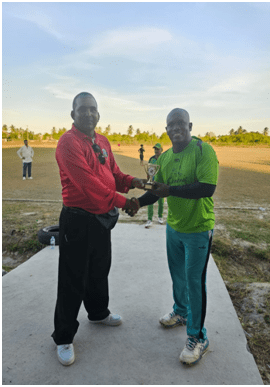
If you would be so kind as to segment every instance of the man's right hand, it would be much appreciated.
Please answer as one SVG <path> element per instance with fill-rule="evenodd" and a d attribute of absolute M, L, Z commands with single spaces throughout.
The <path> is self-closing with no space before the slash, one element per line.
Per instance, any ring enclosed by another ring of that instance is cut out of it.
<path fill-rule="evenodd" d="M 127 198 L 126 203 L 122 210 L 126 210 L 125 211 L 129 216 L 133 217 L 138 211 L 140 207 L 139 200 L 137 198 L 133 197 L 134 198 L 128 199 Z"/>

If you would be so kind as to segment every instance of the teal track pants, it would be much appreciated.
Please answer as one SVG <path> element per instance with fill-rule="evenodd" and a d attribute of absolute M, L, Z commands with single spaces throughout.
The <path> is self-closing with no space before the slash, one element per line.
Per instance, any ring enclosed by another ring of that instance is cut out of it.
<path fill-rule="evenodd" d="M 159 198 L 158 203 L 158 217 L 161 218 L 163 217 L 164 198 Z M 155 205 L 151 204 L 153 205 L 148 205 L 148 220 L 151 220 L 152 222 L 153 214 L 153 206 Z"/>
<path fill-rule="evenodd" d="M 204 324 L 206 313 L 206 298 L 207 294 L 206 287 L 206 276 L 207 266 L 210 254 L 213 232 L 213 230 L 197 233 L 181 233 L 176 231 L 167 224 L 166 234 L 168 263 L 173 285 L 173 295 L 174 303 L 173 310 L 180 315 L 187 318 L 187 336 L 193 336 L 204 341 L 207 337 L 206 331 Z"/>

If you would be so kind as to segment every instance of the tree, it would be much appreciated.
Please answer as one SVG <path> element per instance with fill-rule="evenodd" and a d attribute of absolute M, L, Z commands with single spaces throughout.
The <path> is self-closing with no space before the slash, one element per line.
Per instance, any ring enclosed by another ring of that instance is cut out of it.
<path fill-rule="evenodd" d="M 58 134 L 57 136 L 57 131 L 55 127 L 53 127 L 51 131 L 51 138 L 57 140 Z"/>
<path fill-rule="evenodd" d="M 136 130 L 136 135 L 139 135 L 141 132 L 139 128 L 137 129 Z"/>
<path fill-rule="evenodd" d="M 145 131 L 141 133 L 137 136 L 136 137 L 137 141 L 142 142 L 149 142 L 151 141 L 151 137 L 149 136 L 149 132 L 145 132 Z"/>
<path fill-rule="evenodd" d="M 6 139 L 8 136 L 7 130 L 8 131 L 7 125 L 3 125 L 2 128 L 2 139 Z"/>
<path fill-rule="evenodd" d="M 263 131 L 263 135 L 265 136 L 269 136 L 268 135 L 269 130 L 268 127 L 265 127 Z"/>
<path fill-rule="evenodd" d="M 239 127 L 235 133 L 235 134 L 239 135 L 237 134 L 242 134 L 243 133 L 243 129 L 242 126 L 239 126 Z"/>
<path fill-rule="evenodd" d="M 96 127 L 95 131 L 97 132 L 95 133 L 102 134 L 102 128 L 100 127 Z"/>
<path fill-rule="evenodd" d="M 170 144 L 170 142 L 171 142 L 169 137 L 167 133 L 168 132 L 163 132 L 165 133 L 162 133 L 159 139 L 159 142 L 163 144 Z"/>
<path fill-rule="evenodd" d="M 216 137 L 215 134 L 216 133 L 210 132 L 206 132 L 205 136 L 212 137 Z"/>
<path fill-rule="evenodd" d="M 106 136 L 108 136 L 110 134 L 111 128 L 109 124 L 105 129 L 104 133 L 102 133 Z"/>
<path fill-rule="evenodd" d="M 50 137 L 50 134 L 46 132 L 43 136 L 42 138 L 43 140 L 47 140 L 48 137 Z"/>
<path fill-rule="evenodd" d="M 35 139 L 34 138 L 34 132 L 30 131 L 28 135 L 28 139 L 31 140 Z"/>
<path fill-rule="evenodd" d="M 132 135 L 134 131 L 133 127 L 134 126 L 130 125 L 127 130 L 127 134 L 130 136 L 132 136 Z"/>
<path fill-rule="evenodd" d="M 230 135 L 234 135 L 235 133 L 234 129 L 232 128 L 229 132 Z"/>

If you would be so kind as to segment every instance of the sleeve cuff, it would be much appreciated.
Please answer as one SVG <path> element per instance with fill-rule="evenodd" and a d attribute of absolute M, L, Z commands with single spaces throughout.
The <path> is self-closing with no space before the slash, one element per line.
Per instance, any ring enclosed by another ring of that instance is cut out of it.
<path fill-rule="evenodd" d="M 127 184 L 129 188 L 132 188 L 132 181 L 134 178 L 134 177 L 129 175 L 127 178 Z"/>
<path fill-rule="evenodd" d="M 126 202 L 127 199 L 123 196 L 117 193 L 116 192 L 115 202 L 114 200 L 114 205 L 119 208 L 123 208 L 125 206 Z"/>

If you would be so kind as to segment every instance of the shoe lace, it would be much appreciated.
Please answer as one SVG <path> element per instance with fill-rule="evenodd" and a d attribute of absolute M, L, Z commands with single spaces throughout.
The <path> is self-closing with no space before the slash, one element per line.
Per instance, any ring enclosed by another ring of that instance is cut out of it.
<path fill-rule="evenodd" d="M 67 351 L 71 351 L 71 345 L 69 344 L 65 344 L 67 345 L 63 345 L 60 351 L 61 352 Z"/>
<path fill-rule="evenodd" d="M 173 311 L 170 313 L 169 312 L 169 317 L 172 318 L 177 314 Z"/>
<path fill-rule="evenodd" d="M 193 337 L 189 336 L 186 342 L 186 346 L 188 350 L 189 349 L 190 351 L 194 350 L 194 349 L 199 341 L 196 337 Z"/>

